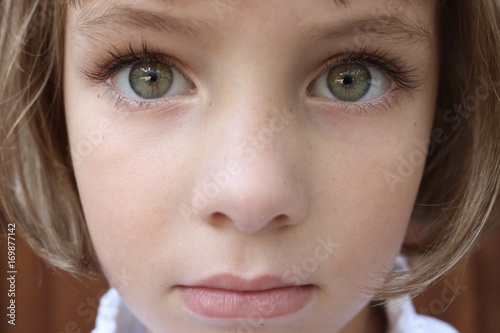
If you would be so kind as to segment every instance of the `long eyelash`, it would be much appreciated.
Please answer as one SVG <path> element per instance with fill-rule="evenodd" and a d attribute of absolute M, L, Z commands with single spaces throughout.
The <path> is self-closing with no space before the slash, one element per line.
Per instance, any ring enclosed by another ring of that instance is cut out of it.
<path fill-rule="evenodd" d="M 375 51 L 370 51 L 367 49 L 363 49 L 357 52 L 348 54 L 332 61 L 321 71 L 324 73 L 337 66 L 343 64 L 360 64 L 378 69 L 389 76 L 403 91 L 408 91 L 416 90 L 423 84 L 415 74 L 416 69 L 410 67 L 404 63 L 400 57 L 390 57 L 387 51 L 383 51 L 379 49 L 375 49 Z"/>
<path fill-rule="evenodd" d="M 169 59 L 157 53 L 149 51 L 146 42 L 143 40 L 142 47 L 142 51 L 138 53 L 134 50 L 133 44 L 129 44 L 125 53 L 121 52 L 116 48 L 108 52 L 108 60 L 96 61 L 95 69 L 91 70 L 82 70 L 83 75 L 89 78 L 92 82 L 99 83 L 105 82 L 112 76 L 121 69 L 128 66 L 133 66 L 137 64 L 147 62 L 158 63 L 163 63 L 167 64 L 176 70 L 182 73 L 178 66 Z"/>
<path fill-rule="evenodd" d="M 378 69 L 389 76 L 397 85 L 399 89 L 407 92 L 416 90 L 424 83 L 415 75 L 416 69 L 410 67 L 404 63 L 400 57 L 390 57 L 389 52 L 378 49 L 371 51 L 366 48 L 356 52 L 346 54 L 331 61 L 322 68 L 322 75 L 337 66 L 343 64 L 360 64 Z M 87 77 L 93 82 L 99 84 L 107 81 L 122 68 L 146 62 L 151 62 L 155 63 L 159 62 L 167 64 L 182 74 L 183 72 L 174 62 L 158 53 L 149 50 L 145 41 L 143 41 L 141 52 L 136 52 L 131 44 L 128 45 L 126 53 L 115 48 L 107 52 L 109 55 L 106 60 L 97 61 L 93 70 L 81 70 L 82 74 Z M 362 105 L 356 105 L 360 112 L 368 112 L 367 109 L 386 108 L 390 104 L 386 97 L 384 97 L 384 103 L 380 104 L 366 103 Z M 130 102 L 120 95 L 114 95 L 117 98 L 115 106 L 117 109 L 126 104 L 130 104 Z M 141 101 L 133 101 L 141 109 L 146 109 L 155 105 L 155 101 L 139 102 Z M 353 105 L 346 103 L 346 108 Z M 108 91 L 113 92 L 112 87 Z"/>
<path fill-rule="evenodd" d="M 122 107 L 132 104 L 141 110 L 147 110 L 167 101 L 147 100 L 149 101 L 132 100 L 115 92 L 114 88 L 107 81 L 120 70 L 126 67 L 148 62 L 155 63 L 163 63 L 168 65 L 183 75 L 185 74 L 174 61 L 166 57 L 162 56 L 160 52 L 151 52 L 148 47 L 145 41 L 143 41 L 141 51 L 137 52 L 131 44 L 128 45 L 125 52 L 121 51 L 115 47 L 108 52 L 108 56 L 102 60 L 97 60 L 91 70 L 79 70 L 83 75 L 96 84 L 100 84 L 104 83 L 108 86 L 105 93 L 111 96 L 110 101 L 115 99 L 115 109 L 118 110 Z"/>

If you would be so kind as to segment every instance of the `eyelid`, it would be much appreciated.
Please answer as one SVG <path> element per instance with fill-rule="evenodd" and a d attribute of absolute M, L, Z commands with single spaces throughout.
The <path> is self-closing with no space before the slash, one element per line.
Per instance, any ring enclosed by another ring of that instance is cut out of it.
<path fill-rule="evenodd" d="M 149 50 L 146 43 L 143 42 L 141 51 L 136 51 L 132 44 L 129 44 L 126 50 L 122 51 L 116 48 L 107 52 L 108 56 L 104 59 L 95 61 L 94 69 L 88 70 L 82 70 L 83 75 L 95 83 L 104 83 L 116 74 L 119 70 L 128 66 L 133 66 L 141 63 L 152 62 L 164 63 L 176 70 L 188 81 L 193 84 L 191 77 L 185 69 L 186 67 L 177 59 L 171 56 L 167 56 L 160 52 L 154 52 Z"/>
<path fill-rule="evenodd" d="M 415 69 L 407 65 L 398 57 L 391 57 L 385 52 L 377 49 L 372 52 L 366 49 L 361 49 L 359 51 L 337 55 L 332 57 L 316 71 L 314 78 L 311 82 L 318 80 L 323 75 L 337 66 L 344 64 L 360 64 L 377 69 L 389 77 L 388 78 L 404 91 L 410 91 L 418 89 L 423 84 L 415 75 Z"/>
<path fill-rule="evenodd" d="M 313 96 L 313 85 L 335 67 L 346 64 L 358 64 L 376 69 L 386 76 L 389 81 L 389 86 L 386 92 L 381 96 L 373 101 L 355 102 L 347 102 L 326 97 L 319 97 L 312 100 L 326 110 L 331 110 L 333 106 L 337 110 L 352 115 L 361 115 L 361 116 L 382 114 L 393 109 L 394 106 L 399 104 L 397 94 L 410 94 L 419 89 L 423 82 L 416 74 L 416 69 L 411 66 L 400 58 L 390 57 L 387 52 L 381 51 L 378 49 L 372 52 L 366 49 L 361 49 L 363 50 L 349 53 L 349 52 L 331 57 L 320 67 L 315 71 L 314 78 L 309 84 L 307 88 L 308 95 Z"/>

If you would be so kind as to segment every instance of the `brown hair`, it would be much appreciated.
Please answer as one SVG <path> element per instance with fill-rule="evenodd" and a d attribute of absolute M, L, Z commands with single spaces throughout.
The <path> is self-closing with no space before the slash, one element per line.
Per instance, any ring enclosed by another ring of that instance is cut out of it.
<path fill-rule="evenodd" d="M 409 232 L 410 236 L 405 249 L 408 254 L 419 253 L 419 262 L 406 273 L 394 274 L 378 293 L 378 298 L 387 299 L 406 293 L 417 293 L 447 271 L 470 250 L 493 219 L 499 189 L 500 157 L 500 2 L 490 0 L 475 0 L 453 1 L 440 1 L 441 75 L 436 117 L 423 179 Z M 99 270 L 84 219 L 70 160 L 62 97 L 64 0 L 0 0 L 0 76 L 3 81 L 0 87 L 0 218 L 16 225 L 24 237 L 40 256 L 52 264 L 75 273 L 88 274 Z"/>
<path fill-rule="evenodd" d="M 0 1 L 0 45 L 4 51 L 0 53 L 0 77 L 5 78 L 0 89 L 0 156 L 1 160 L 0 175 L 0 210 L 2 219 L 14 223 L 32 248 L 42 257 L 52 264 L 72 272 L 87 273 L 95 270 L 97 262 L 91 257 L 93 252 L 81 209 L 75 180 L 66 162 L 68 142 L 65 124 L 62 93 L 64 0 L 50 1 Z"/>

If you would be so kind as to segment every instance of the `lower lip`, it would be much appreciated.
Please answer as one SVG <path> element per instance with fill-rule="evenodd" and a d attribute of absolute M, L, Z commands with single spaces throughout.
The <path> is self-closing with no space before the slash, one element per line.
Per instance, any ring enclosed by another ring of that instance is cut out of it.
<path fill-rule="evenodd" d="M 222 319 L 236 319 L 240 318 L 251 319 L 265 319 L 276 318 L 296 313 L 303 309 L 309 302 L 312 296 L 312 287 L 308 286 L 299 286 L 257 291 L 235 291 L 202 287 L 182 287 L 180 291 L 182 299 L 188 309 L 204 317 Z"/>

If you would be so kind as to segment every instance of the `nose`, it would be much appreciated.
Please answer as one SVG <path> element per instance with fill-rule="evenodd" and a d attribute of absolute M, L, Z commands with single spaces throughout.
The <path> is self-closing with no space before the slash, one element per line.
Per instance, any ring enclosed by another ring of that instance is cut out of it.
<path fill-rule="evenodd" d="M 226 121 L 223 128 L 219 126 L 217 130 L 211 131 L 205 143 L 209 147 L 198 170 L 205 170 L 200 173 L 192 195 L 192 204 L 200 220 L 217 227 L 234 227 L 242 233 L 253 234 L 266 229 L 275 229 L 298 224 L 305 219 L 308 209 L 307 195 L 298 161 L 300 148 L 294 142 L 292 126 L 282 115 L 280 124 L 280 116 L 277 111 L 263 116 L 264 121 L 258 121 L 259 115 L 254 112 L 252 118 L 243 116 Z"/>

